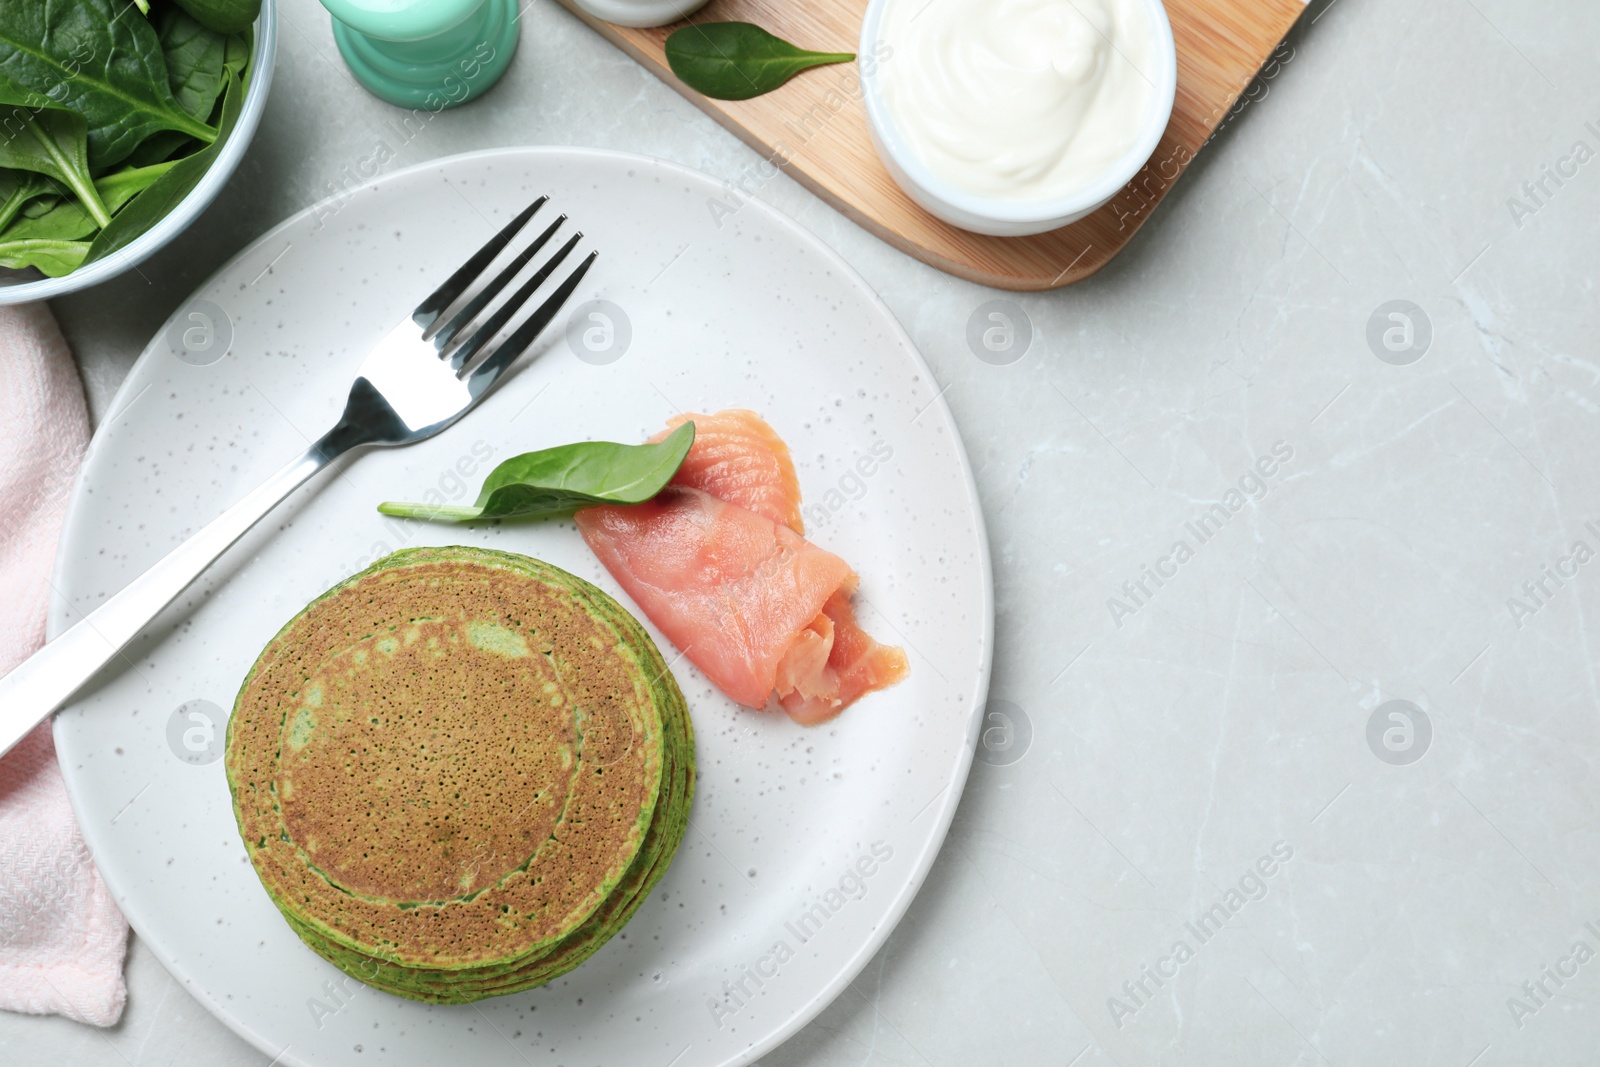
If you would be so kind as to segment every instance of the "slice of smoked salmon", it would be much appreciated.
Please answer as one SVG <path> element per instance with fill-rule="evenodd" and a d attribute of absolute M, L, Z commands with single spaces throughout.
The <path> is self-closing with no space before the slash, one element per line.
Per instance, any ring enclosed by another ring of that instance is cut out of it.
<path fill-rule="evenodd" d="M 577 525 L 597 557 L 660 630 L 730 698 L 751 708 L 764 708 L 773 693 L 793 720 L 809 726 L 831 719 L 861 696 L 901 681 L 910 669 L 903 650 L 878 643 L 858 625 L 850 602 L 858 579 L 845 561 L 801 538 L 800 495 L 790 452 L 773 430 L 752 411 L 732 410 L 674 417 L 667 432 L 692 419 L 696 426 L 696 441 L 668 489 L 644 505 L 594 507 L 577 512 Z"/>
<path fill-rule="evenodd" d="M 695 441 L 670 484 L 697 488 L 729 503 L 736 504 L 803 535 L 800 488 L 789 449 L 773 429 L 752 410 L 730 409 L 712 414 L 683 414 L 672 417 L 667 429 L 650 439 L 657 442 L 686 421 L 695 422 Z"/>
<path fill-rule="evenodd" d="M 826 602 L 823 609 L 792 647 L 780 668 L 776 687 L 780 702 L 792 719 L 804 725 L 815 725 L 830 719 L 865 694 L 897 683 L 909 674 L 909 665 L 903 649 L 878 643 L 857 624 L 850 598 L 856 584 L 852 575 Z"/>
<path fill-rule="evenodd" d="M 653 500 L 634 506 L 601 506 L 578 511 L 575 521 L 591 549 L 643 611 L 679 650 L 700 668 L 718 688 L 739 703 L 754 708 L 764 708 L 775 685 L 780 663 L 838 589 L 854 576 L 845 562 L 768 518 L 694 488 L 670 486 Z"/>

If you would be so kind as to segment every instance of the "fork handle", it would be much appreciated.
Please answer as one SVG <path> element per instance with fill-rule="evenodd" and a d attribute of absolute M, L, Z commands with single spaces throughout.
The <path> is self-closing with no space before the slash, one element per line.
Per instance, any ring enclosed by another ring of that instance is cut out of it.
<path fill-rule="evenodd" d="M 253 491 L 182 543 L 141 575 L 0 679 L 0 756 L 9 750 L 120 652 L 151 621 L 227 549 L 293 491 L 343 453 L 367 441 L 354 434 L 347 419 Z"/>

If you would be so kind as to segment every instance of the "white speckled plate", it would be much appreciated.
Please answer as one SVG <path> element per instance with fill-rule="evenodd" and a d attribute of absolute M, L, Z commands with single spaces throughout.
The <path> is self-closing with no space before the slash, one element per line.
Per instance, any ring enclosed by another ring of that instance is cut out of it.
<path fill-rule="evenodd" d="M 554 326 L 512 379 L 453 430 L 410 449 L 366 453 L 298 492 L 215 567 L 55 722 L 55 735 L 72 798 L 94 857 L 134 927 L 195 996 L 279 1064 L 590 1064 L 691 1067 L 748 1063 L 808 1021 L 862 968 L 910 903 L 941 843 L 965 782 L 988 678 L 992 624 L 989 560 L 971 474 L 937 383 L 891 314 L 853 271 L 808 232 L 758 201 L 738 205 L 713 178 L 657 161 L 583 149 L 518 149 L 455 157 L 394 174 L 293 218 L 249 247 L 202 287 L 140 358 L 96 437 L 74 497 L 57 567 L 54 633 L 293 456 L 335 419 L 362 353 L 534 194 L 549 193 L 602 253 L 578 298 L 611 300 L 628 319 L 628 347 L 609 363 Z M 863 576 L 861 614 L 870 631 L 908 647 L 911 677 L 816 730 L 735 707 L 684 660 L 675 664 L 698 730 L 699 789 L 687 838 L 667 877 L 623 933 L 578 970 L 544 989 L 459 1007 L 427 1007 L 357 986 L 301 945 L 261 890 L 235 831 L 220 754 L 222 724 L 246 669 L 271 635 L 313 596 L 374 558 L 406 545 L 468 543 L 533 554 L 591 579 L 628 602 L 567 522 L 468 529 L 385 520 L 373 508 L 381 499 L 468 498 L 492 463 L 521 451 L 584 438 L 640 440 L 675 412 L 733 406 L 759 409 L 792 445 L 804 493 L 809 536 L 848 559 Z M 605 323 L 586 319 L 591 347 L 607 344 Z"/>

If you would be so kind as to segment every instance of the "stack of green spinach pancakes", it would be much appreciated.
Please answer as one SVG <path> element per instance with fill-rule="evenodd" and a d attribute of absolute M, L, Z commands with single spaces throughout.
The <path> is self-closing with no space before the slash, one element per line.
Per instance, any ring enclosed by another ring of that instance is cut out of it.
<path fill-rule="evenodd" d="M 685 832 L 695 776 L 693 733 L 683 696 L 653 641 L 626 609 L 596 587 L 548 563 L 502 552 L 455 547 L 398 551 L 328 591 L 289 622 L 266 647 L 245 680 L 228 725 L 226 767 L 240 833 L 266 891 L 304 943 L 335 966 L 375 988 L 429 1003 L 462 1003 L 536 987 L 578 966 L 624 926 L 666 870 Z"/>

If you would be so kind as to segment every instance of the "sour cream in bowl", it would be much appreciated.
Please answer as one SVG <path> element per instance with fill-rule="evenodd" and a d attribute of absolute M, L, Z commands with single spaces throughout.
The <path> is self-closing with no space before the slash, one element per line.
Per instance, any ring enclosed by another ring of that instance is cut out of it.
<path fill-rule="evenodd" d="M 1176 84 L 1176 57 L 1170 24 L 1160 0 L 870 0 L 859 52 L 877 61 L 862 66 L 865 100 L 875 145 L 889 172 L 910 197 L 933 214 L 963 229 L 1000 236 L 1022 236 L 1056 229 L 1096 211 L 1136 175 L 1154 151 L 1171 116 Z"/>

